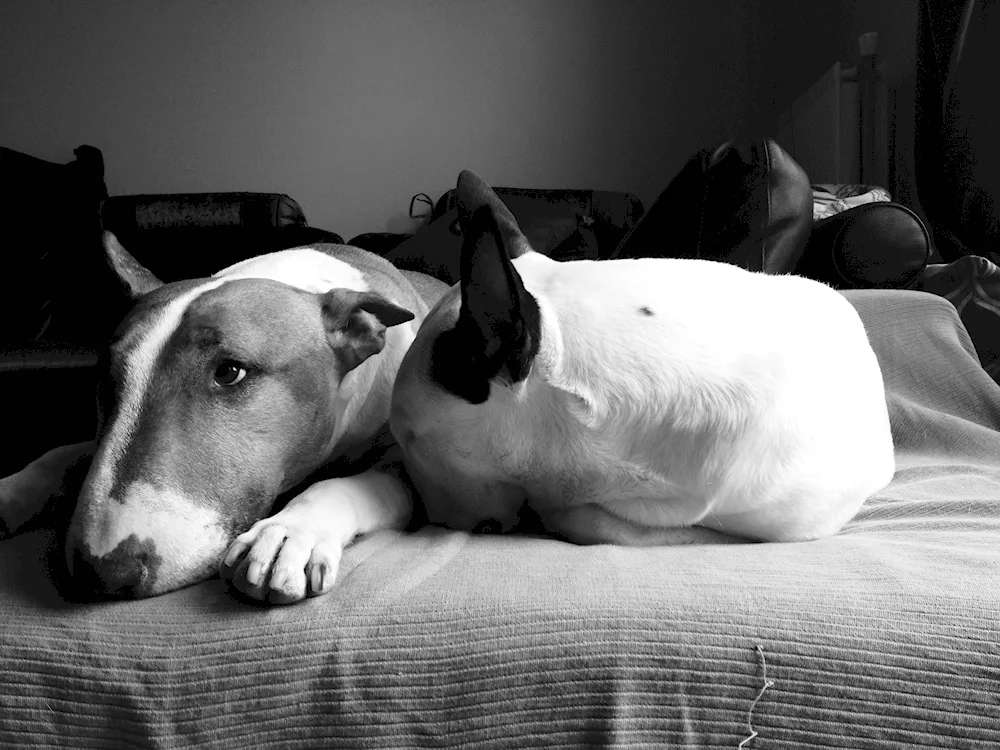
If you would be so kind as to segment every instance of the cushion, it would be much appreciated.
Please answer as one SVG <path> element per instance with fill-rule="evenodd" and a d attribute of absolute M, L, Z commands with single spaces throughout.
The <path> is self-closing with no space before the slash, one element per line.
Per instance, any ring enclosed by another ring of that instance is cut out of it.
<path fill-rule="evenodd" d="M 997 644 L 1000 640 L 1000 387 L 985 373 L 951 303 L 920 292 L 863 290 L 845 293 L 862 314 L 883 369 L 897 453 L 897 475 L 838 536 L 814 542 L 660 548 L 584 547 L 531 536 L 484 536 L 427 528 L 413 534 L 378 532 L 346 549 L 333 593 L 286 608 L 255 607 L 236 601 L 218 579 L 150 600 L 83 605 L 67 603 L 55 585 L 62 563 L 56 530 L 43 528 L 0 543 L 0 665 L 0 746 L 160 747 L 164 748 L 258 746 L 369 748 L 428 746 L 493 748 L 623 746 L 732 748 L 757 733 L 749 748 L 994 748 L 1000 715 L 997 693 Z"/>
<path fill-rule="evenodd" d="M 100 216 L 102 228 L 114 232 L 123 246 L 155 275 L 165 281 L 208 276 L 223 268 L 246 258 L 287 248 L 323 242 L 340 244 L 344 241 L 338 234 L 309 226 L 297 202 L 283 194 L 237 192 L 114 196 L 103 203 Z"/>
<path fill-rule="evenodd" d="M 911 284 L 924 269 L 931 255 L 930 237 L 921 219 L 910 209 L 895 202 L 869 201 L 832 214 L 814 223 L 805 251 L 794 273 L 822 281 L 840 289 L 861 288 L 903 288 Z"/>
<path fill-rule="evenodd" d="M 298 203 L 285 194 L 236 192 L 232 193 L 205 193 L 113 196 L 104 202 L 100 211 L 104 227 L 120 233 L 162 229 L 235 227 L 247 229 L 269 229 L 290 226 L 306 226 L 306 219 Z"/>

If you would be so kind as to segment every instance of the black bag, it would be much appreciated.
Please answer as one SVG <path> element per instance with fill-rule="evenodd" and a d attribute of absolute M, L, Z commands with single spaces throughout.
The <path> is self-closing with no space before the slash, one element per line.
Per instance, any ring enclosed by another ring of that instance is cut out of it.
<path fill-rule="evenodd" d="M 773 273 L 790 272 L 799 261 L 812 226 L 812 192 L 808 176 L 792 158 L 771 139 L 758 138 L 740 142 L 728 141 L 713 150 L 702 150 L 692 157 L 656 200 L 632 231 L 624 238 L 612 257 L 655 257 L 696 258 L 728 262 L 752 270 Z"/>

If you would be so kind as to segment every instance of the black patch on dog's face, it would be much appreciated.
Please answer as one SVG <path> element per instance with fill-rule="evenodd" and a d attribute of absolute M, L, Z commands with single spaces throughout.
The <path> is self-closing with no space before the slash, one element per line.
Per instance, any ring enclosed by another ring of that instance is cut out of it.
<path fill-rule="evenodd" d="M 653 311 L 647 306 L 643 306 L 639 308 L 639 313 L 645 316 L 650 317 L 654 315 Z"/>

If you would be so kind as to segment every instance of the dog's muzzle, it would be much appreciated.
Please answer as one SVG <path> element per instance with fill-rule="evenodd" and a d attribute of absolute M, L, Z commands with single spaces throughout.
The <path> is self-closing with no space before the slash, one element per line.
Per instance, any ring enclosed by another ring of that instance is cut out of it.
<path fill-rule="evenodd" d="M 160 560 L 155 551 L 155 546 L 152 540 L 141 541 L 133 534 L 104 556 L 94 556 L 71 540 L 67 540 L 67 560 L 75 592 L 83 596 L 119 598 L 142 598 L 152 595 Z"/>

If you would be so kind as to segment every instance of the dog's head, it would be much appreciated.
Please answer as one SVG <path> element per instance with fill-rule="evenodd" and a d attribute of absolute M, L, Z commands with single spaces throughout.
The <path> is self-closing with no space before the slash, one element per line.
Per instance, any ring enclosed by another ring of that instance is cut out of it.
<path fill-rule="evenodd" d="M 66 553 L 75 587 L 82 593 L 140 597 L 162 593 L 211 577 L 231 539 L 269 511 L 277 496 L 299 484 L 331 456 L 345 429 L 344 409 L 356 409 L 371 385 L 378 364 L 369 358 L 384 348 L 387 327 L 411 320 L 414 315 L 366 288 L 362 275 L 351 266 L 316 250 L 298 249 L 247 260 L 210 278 L 162 284 L 106 233 L 105 247 L 110 263 L 137 303 L 116 331 L 104 360 L 98 400 L 100 419 L 97 451 L 79 497 L 67 539 Z"/>
<path fill-rule="evenodd" d="M 393 392 L 390 426 L 402 449 L 407 470 L 419 492 L 430 521 L 461 529 L 471 529 L 485 523 L 505 531 L 513 526 L 526 493 L 517 478 L 526 458 L 519 450 L 519 418 L 523 413 L 524 391 L 541 345 L 542 327 L 538 302 L 526 289 L 511 259 L 536 257 L 512 214 L 489 186 L 473 172 L 462 171 L 456 191 L 463 236 L 460 283 L 450 289 L 427 316 L 401 365 Z"/>

